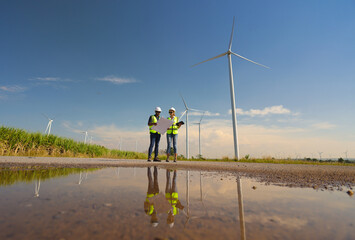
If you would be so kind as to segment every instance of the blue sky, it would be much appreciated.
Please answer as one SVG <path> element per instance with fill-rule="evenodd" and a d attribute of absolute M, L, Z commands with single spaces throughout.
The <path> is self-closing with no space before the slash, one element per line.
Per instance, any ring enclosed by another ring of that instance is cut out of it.
<path fill-rule="evenodd" d="M 94 142 L 116 149 L 122 138 L 122 149 L 134 150 L 137 140 L 139 151 L 146 151 L 148 143 L 147 119 L 157 105 L 163 108 L 163 116 L 167 117 L 168 107 L 175 106 L 179 116 L 184 110 L 180 95 L 182 94 L 190 107 L 208 111 L 202 122 L 202 154 L 208 157 L 234 156 L 230 109 L 230 99 L 227 56 L 191 68 L 192 65 L 227 51 L 234 15 L 236 20 L 232 50 L 243 56 L 270 67 L 266 69 L 233 56 L 233 64 L 241 155 L 288 157 L 318 156 L 329 157 L 355 157 L 355 128 L 353 123 L 355 116 L 355 59 L 355 30 L 355 1 L 147 1 L 1 1 L 0 6 L 0 106 L 2 110 L 0 124 L 25 129 L 33 132 L 46 130 L 47 121 L 42 113 L 54 118 L 52 133 L 82 141 L 84 136 L 79 132 L 88 130 Z M 191 156 L 198 153 L 198 132 L 196 124 L 189 127 Z M 185 128 L 179 131 L 179 153 L 185 154 Z M 191 122 L 198 121 L 200 116 L 191 116 Z M 166 142 L 164 137 L 160 147 L 166 148 Z"/>

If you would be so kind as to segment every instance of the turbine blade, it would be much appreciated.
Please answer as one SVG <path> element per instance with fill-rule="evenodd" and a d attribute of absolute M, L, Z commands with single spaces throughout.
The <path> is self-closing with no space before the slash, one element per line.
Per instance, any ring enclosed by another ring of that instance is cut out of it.
<path fill-rule="evenodd" d="M 206 60 L 193 65 L 190 67 L 193 67 L 197 65 L 201 64 L 214 59 L 221 57 L 227 54 L 227 52 L 223 53 L 219 55 L 212 58 Z"/>
<path fill-rule="evenodd" d="M 180 94 L 181 97 L 185 106 L 185 109 L 188 110 L 190 108 L 188 108 L 186 103 L 182 95 Z"/>
<path fill-rule="evenodd" d="M 185 110 L 182 115 L 181 115 L 179 119 L 180 119 L 186 114 L 187 110 Z"/>
<path fill-rule="evenodd" d="M 243 59 L 253 63 L 260 66 L 270 69 L 270 67 L 260 64 L 244 57 L 240 55 L 233 52 L 231 52 L 232 54 Z"/>
<path fill-rule="evenodd" d="M 205 111 L 201 110 L 189 108 L 189 110 L 200 112 L 204 112 Z"/>
<path fill-rule="evenodd" d="M 52 120 L 45 114 L 43 113 L 41 114 L 49 120 Z"/>
<path fill-rule="evenodd" d="M 233 17 L 233 21 L 232 30 L 230 38 L 229 47 L 229 52 L 231 50 L 233 37 L 234 29 L 235 17 Z"/>
<path fill-rule="evenodd" d="M 202 119 L 206 112 L 202 112 L 204 113 L 202 115 L 199 123 L 201 123 Z"/>

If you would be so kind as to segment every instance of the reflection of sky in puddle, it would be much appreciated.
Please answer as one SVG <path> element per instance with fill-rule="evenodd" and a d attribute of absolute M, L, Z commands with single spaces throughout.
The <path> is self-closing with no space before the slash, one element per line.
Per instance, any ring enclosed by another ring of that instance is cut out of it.
<path fill-rule="evenodd" d="M 355 239 L 355 199 L 342 192 L 318 191 L 312 189 L 290 188 L 264 185 L 251 179 L 241 178 L 241 199 L 244 207 L 243 216 L 239 215 L 237 178 L 231 175 L 192 171 L 178 170 L 176 177 L 178 200 L 184 210 L 176 209 L 172 227 L 171 215 L 167 214 L 165 196 L 167 177 L 167 170 L 158 168 L 157 175 L 159 190 L 162 194 L 155 198 L 156 209 L 161 211 L 156 213 L 156 217 L 152 224 L 150 211 L 145 212 L 147 192 L 151 193 L 148 186 L 147 168 L 108 168 L 88 173 L 83 172 L 64 177 L 26 183 L 18 183 L 0 187 L 0 239 L 37 239 L 41 238 L 58 239 L 152 239 L 156 238 L 181 239 L 242 239 L 240 218 L 244 216 L 245 235 L 247 239 Z M 172 184 L 174 172 L 170 172 L 170 184 Z M 151 171 L 152 182 L 154 180 L 154 167 Z"/>

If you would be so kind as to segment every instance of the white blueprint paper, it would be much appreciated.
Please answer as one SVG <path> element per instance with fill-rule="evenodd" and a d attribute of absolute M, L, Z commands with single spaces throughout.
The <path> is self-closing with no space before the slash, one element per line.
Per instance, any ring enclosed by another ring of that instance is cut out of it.
<path fill-rule="evenodd" d="M 173 120 L 169 120 L 162 117 L 163 118 L 161 118 L 157 121 L 157 125 L 152 127 L 152 129 L 162 134 L 166 134 L 165 133 L 169 127 L 173 125 L 174 121 Z"/>

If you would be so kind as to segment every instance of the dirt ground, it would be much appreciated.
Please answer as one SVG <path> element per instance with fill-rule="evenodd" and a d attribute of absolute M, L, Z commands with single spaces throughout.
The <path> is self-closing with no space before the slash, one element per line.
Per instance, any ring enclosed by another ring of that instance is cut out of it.
<path fill-rule="evenodd" d="M 167 168 L 171 169 L 200 171 L 219 172 L 246 177 L 256 178 L 257 180 L 266 184 L 272 184 L 291 187 L 304 187 L 331 191 L 336 190 L 343 191 L 343 188 L 352 190 L 355 185 L 355 166 L 310 165 L 294 164 L 280 164 L 258 163 L 224 162 L 181 161 L 176 163 L 170 162 L 148 162 L 145 160 L 139 160 L 87 158 L 60 158 L 38 157 L 12 157 L 0 156 L 0 168 L 15 167 L 19 168 L 27 166 L 40 166 L 44 168 L 49 167 L 74 167 L 81 168 L 104 167 L 141 167 L 158 166 L 162 168 Z"/>

